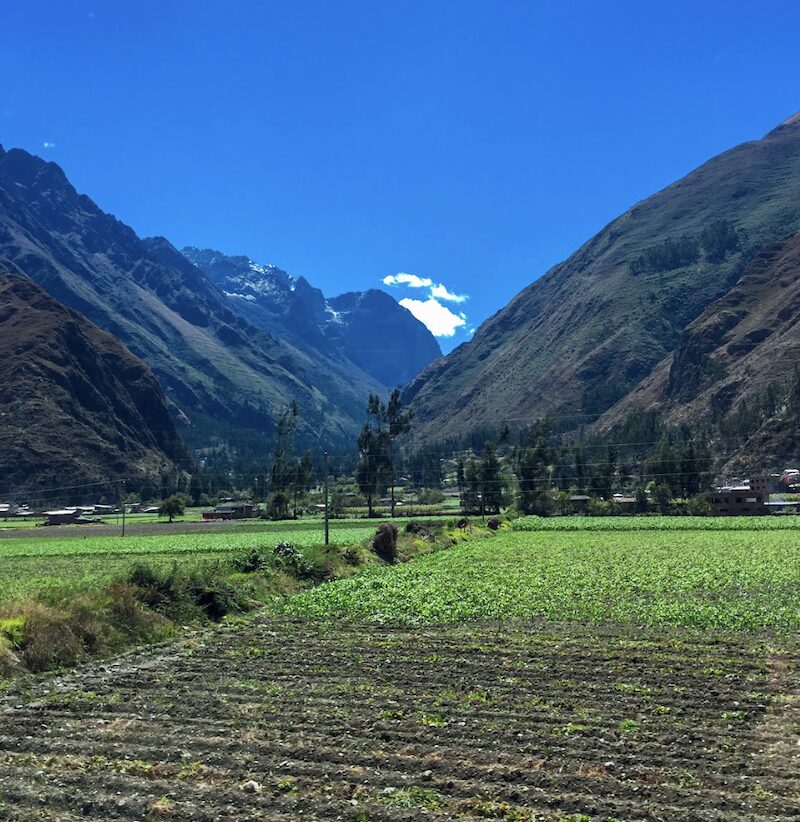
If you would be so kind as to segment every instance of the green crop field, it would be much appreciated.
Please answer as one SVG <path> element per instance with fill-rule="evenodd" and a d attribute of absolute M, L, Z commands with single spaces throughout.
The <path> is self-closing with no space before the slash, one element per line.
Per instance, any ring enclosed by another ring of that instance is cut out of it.
<path fill-rule="evenodd" d="M 744 517 L 672 516 L 576 516 L 554 517 L 525 516 L 513 521 L 512 528 L 516 531 L 570 531 L 574 532 L 619 531 L 657 531 L 661 532 L 686 531 L 800 531 L 800 516 L 793 515 Z"/>
<path fill-rule="evenodd" d="M 286 604 L 288 613 L 317 618 L 340 617 L 412 624 L 458 623 L 481 620 L 536 619 L 670 625 L 705 628 L 791 631 L 800 627 L 800 540 L 783 529 L 707 531 L 678 529 L 674 531 L 571 531 L 515 532 L 503 530 L 493 539 L 471 541 L 400 567 L 372 569 L 358 576 L 303 593 Z"/>
<path fill-rule="evenodd" d="M 95 536 L 89 531 L 82 536 L 73 529 L 59 533 L 57 529 L 49 529 L 41 536 L 0 538 L 0 602 L 62 586 L 89 586 L 124 574 L 136 563 L 144 560 L 151 564 L 163 567 L 176 562 L 202 562 L 222 558 L 234 552 L 255 548 L 271 548 L 281 541 L 290 541 L 300 548 L 323 544 L 322 522 L 318 521 L 285 523 L 258 523 L 258 527 L 243 527 L 216 533 L 189 533 L 117 536 Z M 331 544 L 344 545 L 362 541 L 375 531 L 376 522 L 332 521 L 330 529 Z"/>

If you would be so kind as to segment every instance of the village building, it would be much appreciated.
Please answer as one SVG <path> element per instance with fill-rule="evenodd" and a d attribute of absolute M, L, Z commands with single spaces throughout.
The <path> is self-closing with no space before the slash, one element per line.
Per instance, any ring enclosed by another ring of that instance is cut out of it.
<path fill-rule="evenodd" d="M 57 525 L 70 524 L 78 522 L 81 516 L 80 510 L 76 508 L 67 508 L 44 512 L 45 522 L 46 525 Z"/>
<path fill-rule="evenodd" d="M 764 475 L 755 475 L 750 478 L 749 482 L 749 486 L 752 491 L 763 496 L 767 500 L 770 494 L 779 493 L 784 490 L 781 483 L 781 474 L 766 474 Z"/>
<path fill-rule="evenodd" d="M 713 516 L 751 516 L 768 514 L 769 510 L 765 505 L 767 498 L 764 494 L 753 491 L 748 484 L 729 487 L 723 487 L 715 490 L 710 494 L 711 512 Z"/>
<path fill-rule="evenodd" d="M 253 505 L 249 503 L 226 503 L 215 507 L 213 511 L 205 511 L 201 514 L 204 520 L 224 520 L 245 519 L 253 517 L 255 509 Z"/>

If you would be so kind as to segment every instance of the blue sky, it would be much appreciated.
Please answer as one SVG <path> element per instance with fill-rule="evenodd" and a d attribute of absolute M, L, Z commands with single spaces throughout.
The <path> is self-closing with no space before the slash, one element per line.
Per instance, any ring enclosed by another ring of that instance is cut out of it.
<path fill-rule="evenodd" d="M 0 143 L 25 148 L 60 163 L 78 189 L 145 235 L 162 234 L 176 244 L 211 247 L 279 265 L 331 294 L 379 286 L 415 305 L 439 332 L 446 350 L 622 211 L 731 145 L 758 137 L 800 108 L 796 38 L 800 25 L 800 4 L 793 2 L 486 2 L 431 0 L 427 2 L 149 2 L 42 2 L 4 3 L 0 96 Z"/>

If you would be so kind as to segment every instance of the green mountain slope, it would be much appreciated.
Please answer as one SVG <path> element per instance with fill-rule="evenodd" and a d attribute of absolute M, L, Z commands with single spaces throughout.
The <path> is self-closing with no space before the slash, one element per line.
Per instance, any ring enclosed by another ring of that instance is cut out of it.
<path fill-rule="evenodd" d="M 621 425 L 634 414 L 654 412 L 673 426 L 685 423 L 694 427 L 715 424 L 722 439 L 730 433 L 731 443 L 720 442 L 717 451 L 733 458 L 728 470 L 758 467 L 761 463 L 775 465 L 800 457 L 800 276 L 800 232 L 771 245 L 758 254 L 735 285 L 684 329 L 677 347 L 635 389 L 603 415 L 596 427 L 605 431 Z"/>
<path fill-rule="evenodd" d="M 416 412 L 418 440 L 457 436 L 477 426 L 508 421 L 527 421 L 549 413 L 577 424 L 591 422 L 637 386 L 679 343 L 684 329 L 712 303 L 730 290 L 758 251 L 800 229 L 800 121 L 795 116 L 759 140 L 743 144 L 715 158 L 677 182 L 625 212 L 568 258 L 520 293 L 511 303 L 482 325 L 472 341 L 432 364 L 405 391 Z"/>

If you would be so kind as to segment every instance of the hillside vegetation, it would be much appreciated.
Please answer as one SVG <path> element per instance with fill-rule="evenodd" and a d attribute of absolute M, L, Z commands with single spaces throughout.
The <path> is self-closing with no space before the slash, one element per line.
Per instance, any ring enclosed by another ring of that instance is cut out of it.
<path fill-rule="evenodd" d="M 800 229 L 800 120 L 794 117 L 759 140 L 746 143 L 724 153 L 622 214 L 562 263 L 547 272 L 479 328 L 473 340 L 433 364 L 411 384 L 404 395 L 417 413 L 416 439 L 422 441 L 461 436 L 476 427 L 507 422 L 526 423 L 548 414 L 574 427 L 592 422 L 646 379 L 672 386 L 666 399 L 687 407 L 675 417 L 696 420 L 707 412 L 708 397 L 691 405 L 708 381 L 684 380 L 689 365 L 710 375 L 725 373 L 733 400 L 746 390 L 747 375 L 759 367 L 741 359 L 742 352 L 765 339 L 765 331 L 781 335 L 781 354 L 770 364 L 769 375 L 786 374 L 785 344 L 795 339 L 798 307 L 793 297 L 795 276 L 779 266 L 762 277 L 752 267 L 742 288 L 736 287 L 757 253 L 792 255 L 794 240 L 785 240 Z M 780 321 L 741 325 L 741 340 L 722 362 L 713 356 L 716 345 L 698 363 L 690 352 L 705 323 L 697 319 L 717 300 L 726 299 L 741 321 L 751 305 L 763 299 L 775 306 L 780 303 Z M 668 356 L 677 364 L 670 383 Z"/>

